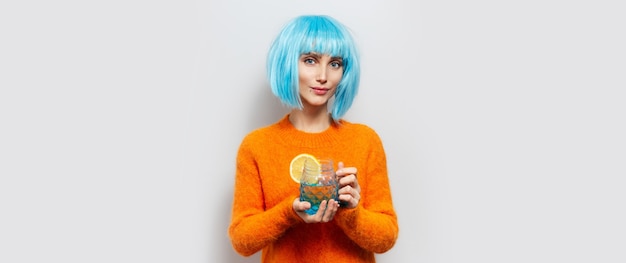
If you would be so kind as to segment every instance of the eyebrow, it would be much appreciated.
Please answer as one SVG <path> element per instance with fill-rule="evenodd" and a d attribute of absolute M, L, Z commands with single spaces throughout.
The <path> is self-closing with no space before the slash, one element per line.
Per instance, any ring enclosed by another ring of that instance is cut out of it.
<path fill-rule="evenodd" d="M 318 53 L 314 52 L 307 52 L 309 53 L 304 53 L 300 56 L 302 57 L 303 56 L 311 56 L 315 57 L 319 59 L 322 55 Z M 331 60 L 339 60 L 343 61 L 343 58 L 341 57 L 331 57 Z"/>

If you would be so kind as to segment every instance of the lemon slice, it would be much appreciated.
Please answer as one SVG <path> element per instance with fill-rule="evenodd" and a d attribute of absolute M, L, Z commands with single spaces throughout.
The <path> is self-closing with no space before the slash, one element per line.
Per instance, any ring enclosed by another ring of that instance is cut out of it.
<path fill-rule="evenodd" d="M 304 162 L 306 161 L 314 164 L 317 166 L 317 170 L 319 170 L 321 165 L 320 164 L 316 157 L 312 155 L 304 153 L 302 153 L 293 158 L 290 164 L 290 173 L 291 177 L 295 182 L 300 183 L 300 178 L 302 177 L 302 173 L 304 166 Z M 317 182 L 313 182 L 311 183 L 315 183 Z"/>

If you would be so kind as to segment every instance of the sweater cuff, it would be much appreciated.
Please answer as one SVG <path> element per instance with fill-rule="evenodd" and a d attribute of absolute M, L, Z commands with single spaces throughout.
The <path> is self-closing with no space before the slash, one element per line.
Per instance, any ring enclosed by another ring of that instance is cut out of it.
<path fill-rule="evenodd" d="M 299 197 L 294 195 L 288 197 L 278 205 L 281 207 L 280 210 L 283 211 L 283 217 L 281 218 L 285 218 L 288 222 L 291 225 L 304 222 L 304 220 L 294 211 L 293 207 L 293 203 L 296 198 L 298 198 Z"/>

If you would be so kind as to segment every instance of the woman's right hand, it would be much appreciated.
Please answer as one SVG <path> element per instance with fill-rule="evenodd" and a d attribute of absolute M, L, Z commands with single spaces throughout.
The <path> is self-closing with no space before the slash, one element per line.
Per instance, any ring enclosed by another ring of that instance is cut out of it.
<path fill-rule="evenodd" d="M 295 198 L 292 206 L 295 212 L 307 223 L 311 223 L 328 222 L 332 220 L 339 207 L 339 203 L 334 200 L 326 200 L 322 201 L 316 214 L 310 216 L 308 213 L 304 212 L 311 207 L 311 203 L 304 201 L 300 201 L 299 198 Z"/>

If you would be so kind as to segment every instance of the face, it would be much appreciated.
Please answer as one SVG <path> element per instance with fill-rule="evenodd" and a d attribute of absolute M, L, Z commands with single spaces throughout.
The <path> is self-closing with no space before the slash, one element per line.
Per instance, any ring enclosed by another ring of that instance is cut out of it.
<path fill-rule="evenodd" d="M 305 107 L 310 106 L 325 106 L 331 97 L 335 94 L 337 86 L 341 80 L 343 75 L 343 62 L 341 58 L 327 56 L 314 53 L 300 55 L 298 66 L 299 80 L 299 91 L 302 102 Z"/>

